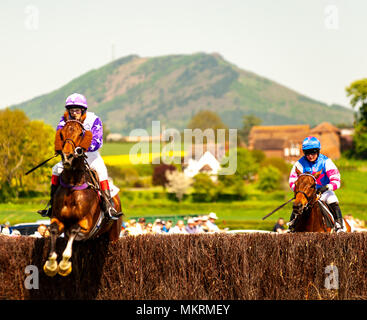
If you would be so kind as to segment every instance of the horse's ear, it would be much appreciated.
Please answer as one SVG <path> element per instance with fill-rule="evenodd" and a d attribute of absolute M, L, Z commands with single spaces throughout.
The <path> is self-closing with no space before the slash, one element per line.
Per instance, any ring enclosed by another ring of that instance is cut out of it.
<path fill-rule="evenodd" d="M 64 118 L 65 120 L 69 120 L 69 113 L 70 112 L 66 111 L 64 113 Z"/>
<path fill-rule="evenodd" d="M 302 173 L 296 166 L 295 170 L 297 174 L 297 176 L 301 175 Z"/>
<path fill-rule="evenodd" d="M 313 176 L 317 179 L 318 179 L 322 172 L 322 170 L 319 171 L 313 174 Z"/>

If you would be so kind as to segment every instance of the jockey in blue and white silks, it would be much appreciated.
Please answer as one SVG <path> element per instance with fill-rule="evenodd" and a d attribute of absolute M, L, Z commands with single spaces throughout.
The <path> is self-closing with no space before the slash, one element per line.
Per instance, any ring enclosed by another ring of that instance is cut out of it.
<path fill-rule="evenodd" d="M 294 192 L 295 183 L 298 178 L 296 168 L 302 173 L 309 173 L 313 174 L 320 171 L 322 172 L 315 182 L 317 182 L 316 186 L 317 192 L 321 194 L 320 200 L 326 202 L 332 209 L 336 223 L 336 231 L 341 231 L 343 228 L 343 220 L 338 199 L 334 191 L 341 187 L 341 178 L 339 170 L 331 159 L 320 153 L 321 145 L 320 141 L 315 137 L 310 136 L 304 139 L 302 146 L 304 156 L 295 163 L 291 171 L 289 178 L 289 183 L 290 187 Z M 293 212 L 292 213 L 289 225 L 291 230 L 294 226 L 294 220 L 295 216 Z"/>
<path fill-rule="evenodd" d="M 112 198 L 109 185 L 107 169 L 101 156 L 98 150 L 103 146 L 103 127 L 101 119 L 92 112 L 87 111 L 88 106 L 86 98 L 82 95 L 75 92 L 67 98 L 65 106 L 66 110 L 64 114 L 61 118 L 56 130 L 57 131 L 61 130 L 65 125 L 68 120 L 77 120 L 81 122 L 85 130 L 91 132 L 93 137 L 90 145 L 87 150 L 84 150 L 87 157 L 86 159 L 90 167 L 97 171 L 100 183 L 100 190 L 109 201 L 105 201 L 104 206 L 105 211 L 111 219 L 117 219 L 122 213 L 117 213 L 113 206 Z M 52 168 L 51 191 L 51 205 L 49 209 L 39 211 L 40 214 L 44 216 L 50 216 L 52 208 L 52 198 L 60 183 L 59 178 L 64 168 L 62 161 L 61 161 Z"/>

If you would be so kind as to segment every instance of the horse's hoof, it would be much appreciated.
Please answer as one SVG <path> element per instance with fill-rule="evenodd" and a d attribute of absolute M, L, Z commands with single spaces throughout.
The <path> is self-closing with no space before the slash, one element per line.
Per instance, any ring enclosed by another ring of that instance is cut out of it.
<path fill-rule="evenodd" d="M 71 262 L 60 262 L 58 270 L 59 275 L 64 276 L 66 276 L 70 274 L 72 270 L 72 266 Z"/>
<path fill-rule="evenodd" d="M 43 269 L 45 273 L 47 276 L 51 277 L 55 276 L 58 272 L 58 268 L 57 263 L 50 263 L 47 261 L 44 265 Z"/>

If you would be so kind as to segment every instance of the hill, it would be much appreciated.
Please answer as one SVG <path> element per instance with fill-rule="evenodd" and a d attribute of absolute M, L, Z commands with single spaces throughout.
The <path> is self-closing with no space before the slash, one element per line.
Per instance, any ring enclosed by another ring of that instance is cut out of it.
<path fill-rule="evenodd" d="M 278 125 L 283 124 L 298 124 L 307 123 L 313 126 L 325 121 L 335 124 L 342 123 L 350 124 L 354 121 L 352 110 L 336 105 L 329 106 L 321 102 L 309 98 L 275 82 L 239 68 L 225 60 L 218 54 L 197 53 L 190 55 L 173 55 L 150 58 L 143 58 L 136 55 L 132 55 L 118 59 L 98 69 L 88 72 L 56 90 L 12 107 L 24 110 L 31 119 L 41 119 L 56 127 L 62 113 L 64 101 L 69 94 L 76 92 L 86 95 L 90 110 L 97 113 L 111 131 L 128 135 L 131 130 L 137 128 L 150 129 L 152 120 L 160 120 L 162 125 L 182 129 L 187 125 L 192 116 L 200 110 L 209 109 L 219 114 L 224 122 L 231 128 L 241 128 L 243 115 L 253 114 L 262 119 L 264 124 Z"/>

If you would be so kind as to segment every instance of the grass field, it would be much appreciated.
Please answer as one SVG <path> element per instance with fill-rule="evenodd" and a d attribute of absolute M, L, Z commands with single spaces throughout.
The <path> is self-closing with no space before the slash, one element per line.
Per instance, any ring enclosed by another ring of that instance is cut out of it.
<path fill-rule="evenodd" d="M 120 192 L 125 220 L 131 217 L 150 216 L 163 217 L 179 215 L 203 215 L 213 211 L 219 216 L 218 225 L 232 229 L 242 228 L 270 230 L 279 217 L 283 217 L 288 221 L 292 208 L 290 203 L 265 220 L 261 218 L 294 195 L 288 190 L 278 191 L 267 194 L 256 189 L 256 185 L 249 185 L 247 189 L 249 199 L 245 201 L 231 202 L 196 203 L 186 201 L 179 203 L 164 198 L 156 199 L 152 196 L 153 189 L 147 190 L 135 190 L 133 198 L 127 196 L 123 189 Z M 367 161 L 360 161 L 343 159 L 336 161 L 342 176 L 342 187 L 335 192 L 339 199 L 343 215 L 350 214 L 357 218 L 367 221 L 367 175 Z M 48 200 L 47 194 L 45 197 L 28 199 L 18 199 L 10 203 L 0 203 L 0 223 L 8 221 L 12 224 L 24 222 L 32 222 L 43 218 L 36 211 L 45 207 Z M 108 143 L 104 145 L 102 154 L 106 164 L 114 165 L 128 162 L 130 148 L 135 144 L 127 143 Z"/>

